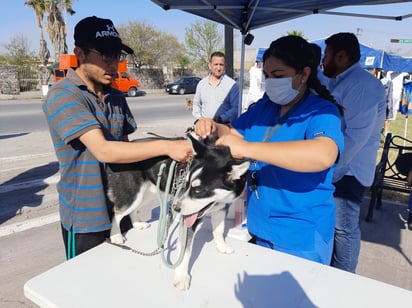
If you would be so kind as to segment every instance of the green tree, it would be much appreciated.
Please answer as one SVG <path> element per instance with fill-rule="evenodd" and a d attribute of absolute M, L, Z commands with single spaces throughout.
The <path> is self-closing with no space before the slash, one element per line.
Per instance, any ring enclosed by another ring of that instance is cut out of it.
<path fill-rule="evenodd" d="M 195 64 L 200 65 L 204 65 L 208 63 L 209 59 L 211 53 L 215 51 L 223 50 L 223 35 L 219 32 L 217 23 L 207 20 L 202 21 L 197 21 L 185 29 L 185 44 L 187 53 L 190 58 Z"/>
<path fill-rule="evenodd" d="M 178 61 L 180 69 L 184 69 L 188 67 L 190 63 L 190 59 L 186 56 L 181 56 L 183 57 L 180 57 Z"/>
<path fill-rule="evenodd" d="M 119 25 L 117 28 L 124 42 L 133 49 L 135 54 L 134 59 L 136 66 L 139 68 L 143 66 L 157 67 L 171 63 L 177 63 L 184 53 L 184 49 L 183 45 L 179 43 L 177 37 L 157 29 L 153 26 L 145 22 L 130 22 L 126 25 Z"/>
<path fill-rule="evenodd" d="M 16 65 L 22 65 L 32 60 L 34 56 L 34 52 L 30 48 L 30 42 L 27 37 L 22 34 L 17 34 L 10 38 L 10 42 L 4 45 L 9 57 L 9 63 Z"/>
<path fill-rule="evenodd" d="M 291 31 L 287 31 L 287 35 L 291 35 L 298 36 L 304 38 L 304 33 L 302 31 L 298 30 L 289 30 Z"/>

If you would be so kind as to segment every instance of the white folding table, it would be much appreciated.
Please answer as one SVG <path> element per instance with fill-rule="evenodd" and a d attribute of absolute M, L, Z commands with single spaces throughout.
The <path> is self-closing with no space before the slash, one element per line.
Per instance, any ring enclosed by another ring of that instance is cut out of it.
<path fill-rule="evenodd" d="M 398 307 L 412 302 L 412 292 L 391 285 L 292 256 L 264 248 L 228 237 L 226 241 L 235 248 L 235 254 L 225 255 L 217 252 L 212 241 L 210 222 L 206 219 L 204 225 L 196 235 L 193 252 L 190 264 L 191 286 L 188 291 L 179 291 L 173 285 L 174 271 L 166 266 L 159 255 L 151 256 L 144 256 L 127 249 L 123 249 L 108 243 L 104 243 L 29 280 L 24 287 L 25 296 L 41 307 L 89 307 L 188 307 L 192 308 L 205 307 L 255 307 L 259 308 L 272 307 L 331 307 L 335 308 L 360 307 Z M 149 229 L 128 231 L 126 245 L 134 249 L 148 252 L 156 249 L 157 221 L 154 221 Z"/>

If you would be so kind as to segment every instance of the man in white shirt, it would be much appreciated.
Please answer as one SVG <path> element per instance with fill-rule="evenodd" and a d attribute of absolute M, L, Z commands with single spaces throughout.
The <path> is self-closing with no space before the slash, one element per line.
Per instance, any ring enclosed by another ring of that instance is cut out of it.
<path fill-rule="evenodd" d="M 211 73 L 198 83 L 193 101 L 193 107 L 192 114 L 197 120 L 201 118 L 211 118 L 220 123 L 229 123 L 238 117 L 239 94 L 239 90 L 238 86 L 234 80 L 225 74 L 225 56 L 223 52 L 212 52 L 208 66 Z"/>

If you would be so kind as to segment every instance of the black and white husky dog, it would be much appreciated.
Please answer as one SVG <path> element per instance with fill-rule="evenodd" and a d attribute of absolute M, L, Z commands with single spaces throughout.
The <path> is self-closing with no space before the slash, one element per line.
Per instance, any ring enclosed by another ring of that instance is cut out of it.
<path fill-rule="evenodd" d="M 188 134 L 188 138 L 191 143 L 195 154 L 187 171 L 183 185 L 178 194 L 176 203 L 172 208 L 183 216 L 184 224 L 179 228 L 187 228 L 187 243 L 182 262 L 175 269 L 174 285 L 181 290 L 187 290 L 190 285 L 189 264 L 193 243 L 193 238 L 197 227 L 205 215 L 210 213 L 214 240 L 217 250 L 222 253 L 233 253 L 233 248 L 226 244 L 224 239 L 225 219 L 228 207 L 242 193 L 251 161 L 232 158 L 229 147 L 213 145 L 216 138 L 202 141 Z M 158 200 L 156 184 L 161 163 L 165 162 L 167 171 L 172 161 L 169 157 L 158 157 L 131 164 L 109 164 L 107 170 L 107 194 L 114 207 L 114 214 L 110 238 L 113 243 L 120 244 L 124 242 L 124 238 L 120 231 L 120 222 L 124 216 L 129 215 L 134 228 L 141 229 L 149 227 L 149 223 L 140 221 L 138 213 L 140 208 L 145 205 L 150 205 Z M 159 186 L 161 192 L 166 191 L 167 173 L 162 173 Z M 176 163 L 176 168 L 186 168 L 185 164 Z"/>

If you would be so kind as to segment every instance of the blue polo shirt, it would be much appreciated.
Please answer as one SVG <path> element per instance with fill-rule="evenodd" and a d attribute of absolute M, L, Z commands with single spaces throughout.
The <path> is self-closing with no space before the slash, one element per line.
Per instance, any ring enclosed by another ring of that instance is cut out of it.
<path fill-rule="evenodd" d="M 334 188 L 332 184 L 333 167 L 320 172 L 296 172 L 258 161 L 256 165 L 252 164 L 250 169 L 258 172 L 258 200 L 249 185 L 247 189 L 247 218 L 249 231 L 259 237 L 273 243 L 277 246 L 289 249 L 308 251 L 313 249 L 316 230 L 327 241 L 332 240 L 335 222 L 335 205 L 333 196 Z M 343 149 L 343 135 L 341 129 L 341 118 L 336 105 L 315 95 L 310 95 L 292 113 L 276 133 L 266 142 L 280 142 L 313 139 L 325 135 L 335 141 L 341 154 Z M 263 142 L 267 127 L 276 125 L 279 119 L 280 106 L 270 101 L 266 95 L 255 105 L 233 122 L 233 126 L 248 142 Z"/>

